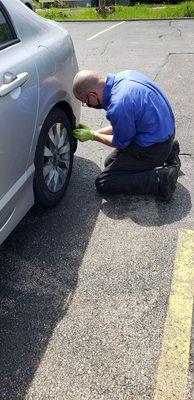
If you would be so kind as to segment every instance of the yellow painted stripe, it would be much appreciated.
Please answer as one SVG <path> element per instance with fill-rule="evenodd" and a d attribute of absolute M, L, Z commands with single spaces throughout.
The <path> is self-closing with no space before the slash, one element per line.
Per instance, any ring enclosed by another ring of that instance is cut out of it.
<path fill-rule="evenodd" d="M 112 29 L 113 29 L 118 26 L 126 22 L 127 21 L 123 21 L 110 27 L 94 35 L 87 39 L 88 41 L 92 40 L 102 34 Z"/>
<path fill-rule="evenodd" d="M 179 235 L 175 264 L 167 314 L 164 330 L 162 350 L 158 368 L 157 379 L 154 400 L 187 400 L 187 385 L 189 362 L 190 340 L 191 334 L 193 301 L 194 289 L 194 231 L 187 230 L 183 230 Z"/>

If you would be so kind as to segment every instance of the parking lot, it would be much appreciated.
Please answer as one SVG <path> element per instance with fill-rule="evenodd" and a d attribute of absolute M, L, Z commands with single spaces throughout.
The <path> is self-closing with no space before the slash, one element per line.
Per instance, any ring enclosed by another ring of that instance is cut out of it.
<path fill-rule="evenodd" d="M 103 74 L 128 69 L 136 69 L 148 75 L 161 85 L 172 103 L 176 118 L 176 134 L 181 146 L 181 156 L 182 166 L 178 186 L 172 201 L 168 204 L 160 203 L 151 196 L 136 197 L 118 196 L 102 198 L 96 193 L 94 182 L 110 149 L 98 143 L 89 142 L 78 145 L 70 186 L 64 199 L 56 208 L 43 211 L 33 208 L 1 247 L 0 269 L 1 289 L 1 326 L 0 399 L 57 400 L 192 400 L 193 373 L 193 348 L 194 334 L 191 330 L 192 320 L 193 274 L 191 268 L 194 258 L 194 214 L 192 208 L 194 189 L 192 173 L 194 166 L 193 106 L 194 90 L 194 63 L 193 20 L 165 21 L 63 23 L 70 33 L 74 42 L 80 69 L 95 69 Z M 82 120 L 94 129 L 106 126 L 105 112 L 83 108 Z"/>

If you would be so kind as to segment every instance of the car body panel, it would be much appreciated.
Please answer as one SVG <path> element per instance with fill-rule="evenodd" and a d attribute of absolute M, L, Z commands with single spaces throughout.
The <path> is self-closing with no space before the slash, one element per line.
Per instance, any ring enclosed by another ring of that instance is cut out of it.
<path fill-rule="evenodd" d="M 71 38 L 66 30 L 56 23 L 44 19 L 33 13 L 18 0 L 5 0 L 1 0 L 0 4 L 6 8 L 14 27 L 18 40 L 15 44 L 0 50 L 0 88 L 4 82 L 4 73 L 9 72 L 15 75 L 26 72 L 29 77 L 25 84 L 8 95 L 0 98 L 0 171 L 8 171 L 0 176 L 0 244 L 4 240 L 34 203 L 33 184 L 35 150 L 43 123 L 51 110 L 58 105 L 64 109 L 68 107 L 71 111 L 75 124 L 79 122 L 80 114 L 80 104 L 74 97 L 72 91 L 72 84 L 75 73 L 79 70 Z"/>
<path fill-rule="evenodd" d="M 0 134 L 0 151 L 1 155 L 0 160 L 0 171 L 6 171 L 6 174 L 0 174 L 0 199 L 2 198 L 3 194 L 7 192 L 23 174 L 26 168 L 33 135 L 35 130 L 38 110 L 38 76 L 35 64 L 32 63 L 22 43 L 21 42 L 5 49 L 0 52 L 0 62 L 1 68 L 0 87 L 3 83 L 2 79 L 5 73 L 10 72 L 16 76 L 23 72 L 26 72 L 30 75 L 28 81 L 23 85 L 6 96 L 1 97 L 0 102 L 0 116 L 1 130 L 7 134 L 5 135 Z M 11 59 L 14 58 L 15 62 Z"/>

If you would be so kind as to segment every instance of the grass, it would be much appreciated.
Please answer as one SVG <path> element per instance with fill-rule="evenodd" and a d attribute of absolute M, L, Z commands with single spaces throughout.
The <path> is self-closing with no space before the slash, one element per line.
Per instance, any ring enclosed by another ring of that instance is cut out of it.
<path fill-rule="evenodd" d="M 194 17 L 194 1 L 190 1 L 188 2 L 184 2 L 177 5 L 165 5 L 159 6 L 140 4 L 142 5 L 136 5 L 132 7 L 122 6 L 116 6 L 116 11 L 112 14 L 108 14 L 105 16 L 101 16 L 97 14 L 95 8 L 84 8 L 86 7 L 78 8 L 58 8 L 42 9 L 44 10 L 37 9 L 37 13 L 42 16 L 49 19 L 58 20 L 95 20 L 93 19 L 101 20 L 103 19 L 110 20 L 114 19 L 119 20 L 142 19 L 148 19 L 155 18 L 153 19 L 169 18 Z"/>
<path fill-rule="evenodd" d="M 36 9 L 40 8 L 40 3 L 39 5 L 38 1 L 35 1 L 33 0 L 33 3 L 36 8 Z"/>

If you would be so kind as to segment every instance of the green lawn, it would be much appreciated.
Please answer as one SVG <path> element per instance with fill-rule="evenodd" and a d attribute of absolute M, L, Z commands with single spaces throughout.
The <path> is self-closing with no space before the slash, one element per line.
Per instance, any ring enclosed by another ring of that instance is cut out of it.
<path fill-rule="evenodd" d="M 39 7 L 40 9 L 40 6 L 38 2 L 37 1 L 33 1 L 34 6 L 38 9 Z"/>
<path fill-rule="evenodd" d="M 44 10 L 37 9 L 36 12 L 40 15 L 46 18 L 60 20 L 87 20 L 102 19 L 113 20 L 111 19 L 122 20 L 138 19 L 144 18 L 148 19 L 155 18 L 155 19 L 159 18 L 194 17 L 194 1 L 190 1 L 188 2 L 184 2 L 177 5 L 155 5 L 157 6 L 149 5 L 137 5 L 132 7 L 122 6 L 116 6 L 116 11 L 112 14 L 108 14 L 103 17 L 97 14 L 95 8 L 58 8 L 42 9 Z"/>

